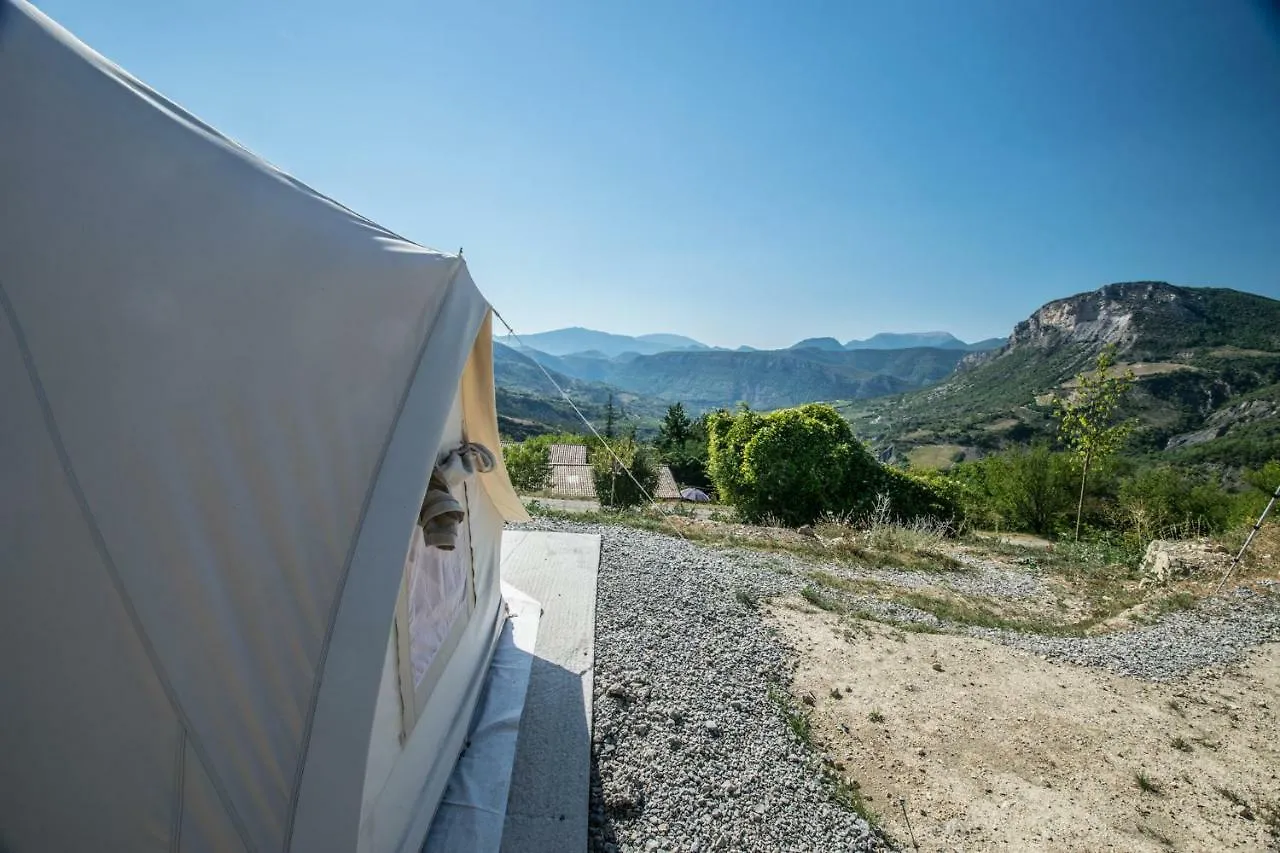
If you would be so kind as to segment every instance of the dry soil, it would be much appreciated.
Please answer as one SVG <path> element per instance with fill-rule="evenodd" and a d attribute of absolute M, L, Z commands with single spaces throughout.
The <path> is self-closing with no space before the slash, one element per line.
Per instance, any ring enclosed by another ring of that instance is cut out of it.
<path fill-rule="evenodd" d="M 809 704 L 815 742 L 843 777 L 857 782 L 867 805 L 885 829 L 910 851 L 912 832 L 922 851 L 1280 851 L 1280 643 L 1257 648 L 1240 664 L 1199 672 L 1175 683 L 1154 683 L 1047 660 L 1012 648 L 965 636 L 913 632 L 815 609 L 801 599 L 783 599 L 768 605 L 766 617 L 796 654 L 793 690 Z"/>

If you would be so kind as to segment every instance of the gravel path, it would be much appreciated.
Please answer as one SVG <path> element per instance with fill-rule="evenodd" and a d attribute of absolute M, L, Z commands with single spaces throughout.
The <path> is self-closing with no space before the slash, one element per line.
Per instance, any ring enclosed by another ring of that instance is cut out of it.
<path fill-rule="evenodd" d="M 969 571 L 928 572 L 886 569 L 877 569 L 858 573 L 863 576 L 904 588 L 945 587 L 965 595 L 1010 598 L 1028 598 L 1048 594 L 1048 588 L 1040 578 L 1030 574 L 980 564 L 975 562 Z"/>
<path fill-rule="evenodd" d="M 602 558 L 598 582 L 593 752 L 600 772 L 592 790 L 590 839 L 592 851 L 873 851 L 890 849 L 861 818 L 832 802 L 819 776 L 818 759 L 791 734 L 769 692 L 772 685 L 786 686 L 790 670 L 786 652 L 743 598 L 797 593 L 802 579 L 781 572 L 787 561 L 760 554 L 721 552 L 660 535 L 625 528 L 543 520 L 532 527 L 602 535 Z"/>
<path fill-rule="evenodd" d="M 996 641 L 1052 659 L 1058 659 L 1081 665 L 1100 667 L 1119 674 L 1158 681 L 1172 680 L 1202 667 L 1239 661 L 1248 650 L 1266 642 L 1280 641 L 1280 584 L 1263 582 L 1264 592 L 1254 592 L 1242 586 L 1226 597 L 1202 602 L 1196 609 L 1169 614 L 1155 624 L 1124 632 L 1084 638 L 1052 637 L 995 629 L 969 628 L 970 635 Z"/>

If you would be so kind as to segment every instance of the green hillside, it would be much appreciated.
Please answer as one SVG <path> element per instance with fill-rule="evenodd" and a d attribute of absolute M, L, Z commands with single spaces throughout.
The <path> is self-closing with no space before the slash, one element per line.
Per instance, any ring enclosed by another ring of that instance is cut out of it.
<path fill-rule="evenodd" d="M 959 447 L 964 455 L 976 455 L 1052 433 L 1052 399 L 1109 344 L 1116 346 L 1123 366 L 1134 371 L 1138 382 L 1126 401 L 1126 413 L 1140 422 L 1131 440 L 1130 452 L 1158 454 L 1169 459 L 1232 465 L 1255 465 L 1280 453 L 1280 301 L 1224 289 L 1192 289 L 1151 282 L 1116 284 L 1047 304 L 1016 327 L 1008 345 L 998 352 L 968 358 L 954 375 L 932 388 L 876 400 L 846 402 L 840 406 L 860 436 L 877 446 L 892 445 L 900 455 L 935 446 Z"/>
<path fill-rule="evenodd" d="M 931 384 L 951 373 L 965 353 L 957 350 L 919 348 L 892 350 L 831 351 L 816 349 L 735 352 L 725 351 L 678 351 L 604 359 L 575 356 L 555 357 L 532 351 L 520 353 L 552 370 L 580 380 L 601 383 L 644 397 L 682 403 L 695 412 L 746 402 L 756 409 L 774 409 L 823 399 L 860 398 L 892 394 Z M 499 369 L 498 383 L 509 384 L 506 375 Z"/>
<path fill-rule="evenodd" d="M 499 343 L 494 343 L 494 366 L 496 386 L 496 399 L 501 431 L 507 438 L 518 439 L 548 432 L 562 431 L 581 432 L 586 429 L 578 415 L 534 361 L 527 356 Z M 602 429 L 606 419 L 606 408 L 612 397 L 620 429 L 629 429 L 633 424 L 641 436 L 647 437 L 656 433 L 657 425 L 666 409 L 665 403 L 620 390 L 605 384 L 577 379 L 551 370 L 552 377 L 570 396 L 584 416 L 598 429 Z"/>

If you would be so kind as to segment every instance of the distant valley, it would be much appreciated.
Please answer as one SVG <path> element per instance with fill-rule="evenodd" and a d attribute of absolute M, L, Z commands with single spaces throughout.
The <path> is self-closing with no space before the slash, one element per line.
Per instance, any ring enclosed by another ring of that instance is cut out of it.
<path fill-rule="evenodd" d="M 878 450 L 921 464 L 938 466 L 1053 434 L 1052 399 L 1108 345 L 1116 346 L 1122 364 L 1134 371 L 1138 381 L 1125 406 L 1138 423 L 1133 449 L 1192 462 L 1254 466 L 1280 452 L 1280 301 L 1227 289 L 1180 287 L 1160 282 L 1116 283 L 1047 303 L 1015 327 L 1008 338 L 966 343 L 945 332 L 883 333 L 864 340 L 805 339 L 784 350 L 716 349 L 683 335 L 660 334 L 631 337 L 578 328 L 523 336 L 524 347 L 509 338 L 495 343 L 495 373 L 504 430 L 514 436 L 547 428 L 573 428 L 581 422 L 542 371 L 550 373 L 594 423 L 601 424 L 610 397 L 626 422 L 650 434 L 669 402 L 681 402 L 694 413 L 744 402 L 760 411 L 816 401 L 835 402 L 862 438 Z"/>
<path fill-rule="evenodd" d="M 496 342 L 518 349 L 531 349 L 550 356 L 583 356 L 606 359 L 678 351 L 757 352 L 768 351 L 745 345 L 734 348 L 710 346 L 687 336 L 669 333 L 660 333 L 631 336 L 599 331 L 580 327 L 571 327 L 551 331 L 514 336 L 495 336 Z M 819 349 L 831 351 L 868 349 L 879 350 L 930 348 L 981 351 L 997 348 L 1005 343 L 1005 339 L 993 338 L 969 344 L 946 332 L 936 331 L 911 333 L 879 333 L 865 340 L 855 339 L 842 343 L 835 338 L 811 338 L 800 341 L 785 349 Z"/>
<path fill-rule="evenodd" d="M 650 414 L 673 402 L 681 402 L 694 413 L 744 403 L 758 409 L 775 409 L 817 400 L 858 399 L 895 394 L 931 385 L 951 374 L 965 355 L 1001 341 L 967 344 L 946 333 L 884 334 L 842 345 L 834 339 L 811 339 L 781 350 L 726 349 L 709 347 L 691 338 L 667 333 L 634 337 L 576 328 L 523 336 L 495 338 L 495 377 L 506 398 L 506 414 L 534 422 L 549 415 L 547 405 L 557 406 L 558 393 L 538 365 L 546 369 L 557 382 L 581 396 L 580 405 L 604 405 L 612 393 L 643 426 L 649 426 Z"/>

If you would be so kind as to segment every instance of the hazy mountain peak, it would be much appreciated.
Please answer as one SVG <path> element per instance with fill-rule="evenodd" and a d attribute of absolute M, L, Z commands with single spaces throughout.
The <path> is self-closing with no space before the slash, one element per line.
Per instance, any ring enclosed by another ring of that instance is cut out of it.
<path fill-rule="evenodd" d="M 802 340 L 791 346 L 790 349 L 815 349 L 831 351 L 839 351 L 844 349 L 844 346 L 836 339 L 832 337 L 817 337 Z"/>
<path fill-rule="evenodd" d="M 521 335 L 521 341 L 528 347 L 553 356 L 566 356 L 582 353 L 597 353 L 609 359 L 626 353 L 653 354 L 672 350 L 689 349 L 707 349 L 706 345 L 686 336 L 664 333 L 658 333 L 639 336 L 622 335 L 579 327 L 569 327 L 550 331 Z M 510 346 L 518 346 L 519 342 L 508 336 L 499 336 L 494 339 Z"/>
<path fill-rule="evenodd" d="M 668 347 L 672 349 L 706 349 L 708 346 L 692 338 L 682 335 L 670 333 L 654 333 L 636 336 L 636 340 L 652 343 Z"/>
<path fill-rule="evenodd" d="M 852 340 L 845 344 L 845 349 L 899 349 L 921 347 L 933 347 L 951 349 L 967 349 L 967 345 L 949 332 L 941 331 L 894 333 L 886 332 L 878 333 L 865 340 Z"/>

